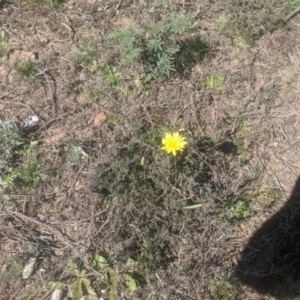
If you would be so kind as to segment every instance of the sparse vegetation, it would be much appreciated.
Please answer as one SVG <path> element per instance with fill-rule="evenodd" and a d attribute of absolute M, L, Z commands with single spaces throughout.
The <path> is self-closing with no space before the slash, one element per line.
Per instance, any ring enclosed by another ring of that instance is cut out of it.
<path fill-rule="evenodd" d="M 100 295 L 108 295 L 109 299 L 113 300 L 118 298 L 118 285 L 122 284 L 131 291 L 135 291 L 137 287 L 135 279 L 131 276 L 131 271 L 124 274 L 120 274 L 108 263 L 106 258 L 98 253 L 95 253 L 92 259 L 86 267 L 85 267 L 83 262 L 78 258 L 72 259 L 68 261 L 67 266 L 68 270 L 71 274 L 67 279 L 60 281 L 51 283 L 54 290 L 60 288 L 68 288 L 68 295 L 74 300 L 80 300 L 84 296 L 85 296 L 92 300 L 97 300 Z M 128 267 L 135 264 L 132 260 L 127 263 Z"/>
<path fill-rule="evenodd" d="M 30 79 L 34 77 L 37 73 L 37 68 L 33 62 L 29 59 L 21 63 L 16 69 L 17 75 L 22 79 Z"/>
<path fill-rule="evenodd" d="M 16 299 L 19 300 L 35 300 L 40 298 L 47 291 L 45 287 L 42 286 L 35 289 L 30 289 L 27 291 L 26 291 Z"/>
<path fill-rule="evenodd" d="M 35 188 L 41 181 L 42 166 L 40 165 L 36 156 L 32 151 L 31 146 L 26 149 L 23 153 L 24 157 L 22 158 L 23 162 L 15 168 L 10 168 L 8 173 L 5 179 L 5 186 L 13 186 L 17 187 L 31 190 Z"/>
<path fill-rule="evenodd" d="M 13 120 L 1 120 L 0 123 L 0 164 L 1 170 L 6 167 L 11 159 L 13 158 L 15 151 L 17 151 L 18 147 L 24 144 L 24 139 L 23 135 L 21 131 L 17 125 Z"/>
<path fill-rule="evenodd" d="M 15 255 L 5 255 L 4 260 L 4 265 L 2 271 L 1 270 L 0 280 L 5 282 L 17 280 L 21 278 L 21 276 L 23 268 L 23 260 L 19 257 Z"/>
<path fill-rule="evenodd" d="M 1 174 L 0 179 L 0 187 L 5 188 L 19 188 L 32 190 L 38 185 L 41 180 L 40 175 L 41 177 L 42 168 L 35 155 L 32 151 L 33 147 L 38 143 L 35 141 L 30 141 L 26 139 L 24 134 L 17 124 L 11 120 L 2 120 L 0 123 L 0 130 L 1 134 L 0 147 L 1 152 L 0 167 Z"/>
<path fill-rule="evenodd" d="M 175 65 L 174 61 L 176 53 L 180 52 L 180 46 L 173 42 L 179 36 L 190 30 L 194 27 L 194 18 L 178 13 L 172 13 L 164 20 L 159 22 L 151 21 L 145 30 L 144 34 L 142 30 L 137 29 L 132 19 L 129 27 L 120 27 L 110 34 L 109 39 L 115 44 L 120 44 L 120 56 L 122 64 L 127 67 L 132 66 L 134 62 L 139 61 L 144 65 L 144 70 L 146 74 L 145 81 L 149 81 L 154 78 L 161 77 L 170 77 L 171 72 L 175 71 Z"/>
<path fill-rule="evenodd" d="M 85 41 L 79 42 L 76 46 L 76 52 L 74 57 L 74 61 L 79 64 L 82 64 L 87 66 L 92 63 L 92 62 L 97 56 L 100 52 L 99 47 L 96 43 L 88 40 L 83 40 Z"/>
<path fill-rule="evenodd" d="M 238 289 L 237 282 L 237 281 L 233 274 L 227 271 L 224 274 L 220 279 L 216 281 L 212 281 L 210 286 L 211 296 L 217 299 L 231 300 L 232 299 L 241 299 L 243 298 Z"/>
<path fill-rule="evenodd" d="M 220 87 L 220 86 L 226 77 L 223 75 L 216 76 L 212 75 L 209 75 L 205 77 L 205 88 L 213 90 L 218 90 L 222 92 L 225 92 L 225 89 Z"/>
<path fill-rule="evenodd" d="M 0 97 L 0 248 L 8 255 L 0 257 L 0 300 L 15 299 L 21 300 L 48 299 L 54 290 L 61 289 L 68 300 L 91 299 L 179 299 L 262 299 L 299 297 L 298 277 L 298 212 L 294 197 L 289 197 L 290 207 L 285 202 L 300 170 L 297 163 L 299 122 L 299 31 L 296 14 L 286 19 L 300 4 L 298 0 L 168 1 L 111 1 L 11 0 L 1 4 L 0 25 L 0 74 L 2 79 Z M 33 272 L 20 278 L 29 253 L 36 253 Z M 39 54 L 29 60 L 31 50 Z M 279 207 L 285 207 L 272 218 Z M 278 219 L 281 225 L 273 228 Z"/>

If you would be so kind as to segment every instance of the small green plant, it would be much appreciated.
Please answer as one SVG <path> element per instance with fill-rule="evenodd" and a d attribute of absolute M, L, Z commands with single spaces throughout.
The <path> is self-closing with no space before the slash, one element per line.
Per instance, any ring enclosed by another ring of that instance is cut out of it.
<path fill-rule="evenodd" d="M 20 128 L 13 120 L 0 120 L 0 188 L 22 188 L 31 190 L 39 184 L 41 180 L 42 166 L 38 160 L 37 156 L 33 153 L 33 148 L 37 145 L 38 141 L 29 141 L 21 129 L 26 129 L 26 121 L 31 120 L 31 118 L 27 118 Z M 50 175 L 50 169 L 46 171 Z"/>
<path fill-rule="evenodd" d="M 5 262 L 5 269 L 4 271 L 0 273 L 0 281 L 5 282 L 11 282 L 19 278 L 20 280 L 23 268 L 23 263 L 22 259 L 18 256 L 12 255 L 7 255 L 4 260 Z"/>
<path fill-rule="evenodd" d="M 250 42 L 247 41 L 247 37 L 243 37 L 242 35 L 237 34 L 231 38 L 232 44 L 237 47 L 243 49 L 247 49 L 249 45 Z"/>
<path fill-rule="evenodd" d="M 241 299 L 239 296 L 239 292 L 237 288 L 236 289 L 237 284 L 236 280 L 232 274 L 233 273 L 227 272 L 226 272 L 221 279 L 212 281 L 209 288 L 210 288 L 211 293 L 214 297 L 216 299 L 222 299 L 226 300 L 237 299 Z"/>
<path fill-rule="evenodd" d="M 110 290 L 109 295 L 110 300 L 118 299 L 117 295 L 118 293 L 117 289 L 120 282 L 123 282 L 127 288 L 131 291 L 135 291 L 137 288 L 137 284 L 136 280 L 132 276 L 131 270 L 126 272 L 121 275 L 117 273 L 114 267 L 109 264 L 108 263 L 104 256 L 100 255 L 101 254 L 96 253 L 90 265 L 94 268 L 99 268 L 104 271 L 107 279 L 105 283 L 105 281 L 101 281 L 100 285 L 103 289 L 109 287 Z M 136 262 L 131 259 L 129 259 L 126 264 L 127 268 L 135 267 Z M 106 286 L 108 282 L 109 286 Z"/>
<path fill-rule="evenodd" d="M 233 224 L 240 220 L 242 220 L 250 217 L 252 213 L 249 207 L 250 198 L 245 196 L 246 197 L 240 200 L 237 200 L 231 197 L 228 197 L 225 201 L 225 205 L 224 210 L 217 216 L 221 219 L 226 220 Z"/>
<path fill-rule="evenodd" d="M 98 73 L 102 78 L 105 82 L 112 86 L 117 86 L 120 82 L 121 77 L 121 73 L 117 72 L 115 67 L 112 67 L 108 65 L 106 65 L 106 66 L 98 68 Z"/>
<path fill-rule="evenodd" d="M 30 146 L 27 149 L 24 154 L 24 162 L 13 171 L 13 182 L 14 186 L 31 190 L 35 188 L 41 181 L 42 166 L 40 164 L 38 160 L 36 155 L 32 152 L 32 148 L 35 144 L 35 142 L 32 142 Z"/>
<path fill-rule="evenodd" d="M 16 68 L 16 71 L 18 75 L 21 79 L 29 79 L 34 77 L 37 73 L 37 68 L 33 62 L 29 59 L 21 63 L 21 65 Z"/>
<path fill-rule="evenodd" d="M 99 47 L 97 44 L 88 40 L 84 40 L 82 41 L 76 45 L 76 52 L 74 56 L 74 61 L 79 64 L 82 64 L 86 66 L 90 65 L 100 52 Z"/>
<path fill-rule="evenodd" d="M 226 24 L 228 21 L 228 17 L 225 15 L 220 16 L 219 18 L 217 18 L 215 22 L 216 22 L 216 25 L 217 27 L 226 25 Z"/>
<path fill-rule="evenodd" d="M 0 185 L 4 187 L 14 188 L 21 188 L 27 190 L 31 190 L 35 188 L 41 181 L 42 166 L 40 164 L 36 156 L 32 151 L 32 148 L 38 143 L 34 141 L 25 149 L 21 149 L 15 153 L 19 156 L 20 163 L 16 164 L 16 163 L 11 164 L 4 169 L 3 176 L 0 182 Z"/>
<path fill-rule="evenodd" d="M 205 86 L 207 89 L 220 91 L 221 92 L 225 92 L 225 89 L 219 86 L 224 82 L 225 76 L 223 75 L 216 76 L 212 75 L 207 75 L 205 78 Z"/>
<path fill-rule="evenodd" d="M 300 5 L 300 0 L 286 0 L 286 4 L 288 8 L 289 7 L 291 10 L 299 7 Z"/>
<path fill-rule="evenodd" d="M 234 206 L 233 211 L 233 217 L 237 219 L 243 219 L 247 218 L 251 216 L 251 211 L 245 203 L 241 202 L 238 203 L 238 204 Z"/>
<path fill-rule="evenodd" d="M 94 300 L 98 299 L 97 295 L 94 289 L 91 284 L 91 279 L 89 278 L 91 275 L 86 268 L 80 266 L 79 264 L 72 260 L 70 260 L 67 265 L 70 270 L 71 270 L 73 274 L 72 278 L 68 282 L 70 294 L 71 295 L 73 300 L 77 300 L 81 299 L 86 293 L 89 297 L 89 299 Z"/>
<path fill-rule="evenodd" d="M 278 188 L 271 186 L 271 184 L 267 183 L 263 183 L 259 189 L 257 195 L 256 200 L 258 204 L 264 208 L 271 206 L 271 204 L 283 198 L 284 198 L 284 192 Z"/>
<path fill-rule="evenodd" d="M 87 99 L 94 103 L 96 103 L 101 99 L 105 98 L 106 95 L 101 88 L 96 86 L 91 85 L 86 87 L 85 87 L 82 92 L 82 95 Z"/>
<path fill-rule="evenodd" d="M 46 290 L 47 289 L 43 286 L 38 286 L 40 287 L 34 288 L 35 287 L 30 288 L 20 295 L 16 300 L 34 300 L 41 299 L 43 298 L 43 294 L 45 294 Z"/>
<path fill-rule="evenodd" d="M 105 83 L 113 87 L 115 87 L 119 85 L 122 77 L 122 74 L 116 70 L 116 68 L 112 66 L 108 65 L 99 65 L 97 61 L 94 60 L 91 65 L 90 64 L 89 71 L 93 74 L 97 74 L 102 78 Z"/>
<path fill-rule="evenodd" d="M 20 129 L 14 121 L 10 120 L 0 120 L 0 170 L 4 171 L 3 170 L 9 163 L 9 162 L 13 157 L 15 153 L 15 152 L 18 148 L 19 147 L 24 144 L 24 138 L 22 133 Z"/>
<path fill-rule="evenodd" d="M 69 292 L 68 293 L 72 300 L 78 300 L 87 295 L 89 300 L 98 300 L 100 292 L 109 290 L 109 299 L 114 300 L 118 299 L 118 293 L 117 289 L 120 282 L 124 282 L 125 286 L 132 291 L 136 290 L 137 285 L 130 272 L 119 275 L 115 269 L 109 264 L 104 256 L 98 253 L 95 253 L 92 259 L 87 267 L 83 266 L 83 262 L 78 259 L 70 259 L 67 264 L 68 269 L 72 275 L 67 279 L 57 282 L 52 282 L 52 288 L 54 289 L 67 287 Z"/>
<path fill-rule="evenodd" d="M 92 272 L 85 268 L 80 260 L 76 259 L 72 259 L 68 261 L 67 266 L 68 270 L 71 275 L 67 278 L 60 281 L 51 282 L 52 289 L 68 288 L 68 296 L 73 298 L 71 300 L 80 300 L 84 296 L 88 296 L 90 300 L 97 300 L 98 298 L 97 293 L 93 287 L 93 281 L 91 278 L 95 279 L 99 277 L 103 278 L 101 274 Z M 104 288 L 101 285 L 100 288 Z"/>
<path fill-rule="evenodd" d="M 174 41 L 179 35 L 191 30 L 194 26 L 194 20 L 192 17 L 178 13 L 171 13 L 167 19 L 156 23 L 151 21 L 144 32 L 136 27 L 132 20 L 129 27 L 118 27 L 114 32 L 109 35 L 109 40 L 120 45 L 120 55 L 121 61 L 124 66 L 130 66 L 136 61 L 141 62 L 144 66 L 144 70 L 147 75 L 145 79 L 146 82 L 157 77 L 170 77 L 171 72 L 175 70 L 174 60 L 175 54 L 179 52 L 180 48 Z"/>

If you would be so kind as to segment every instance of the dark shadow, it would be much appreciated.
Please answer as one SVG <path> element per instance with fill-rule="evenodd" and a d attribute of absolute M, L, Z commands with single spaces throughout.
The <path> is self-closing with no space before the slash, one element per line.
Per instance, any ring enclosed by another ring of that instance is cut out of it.
<path fill-rule="evenodd" d="M 206 58 L 208 54 L 210 49 L 208 43 L 202 38 L 198 36 L 196 37 L 190 38 L 185 40 L 180 43 L 180 50 L 176 55 L 174 62 L 175 62 L 175 67 L 177 71 L 179 74 L 183 74 L 188 71 L 189 72 L 192 67 L 193 66 L 198 63 L 202 61 Z"/>
<path fill-rule="evenodd" d="M 236 273 L 239 279 L 242 283 L 251 287 L 263 294 L 269 294 L 280 299 L 283 297 L 294 297 L 300 294 L 300 176 L 298 179 L 293 190 L 292 194 L 283 208 L 281 209 L 261 226 L 250 239 L 248 243 L 242 252 L 240 259 L 236 268 Z"/>
<path fill-rule="evenodd" d="M 236 153 L 238 148 L 232 141 L 228 140 L 227 141 L 223 141 L 222 143 L 218 145 L 217 150 L 218 150 L 225 154 L 234 154 Z"/>
<path fill-rule="evenodd" d="M 2 9 L 6 3 L 6 0 L 0 0 L 0 9 Z"/>

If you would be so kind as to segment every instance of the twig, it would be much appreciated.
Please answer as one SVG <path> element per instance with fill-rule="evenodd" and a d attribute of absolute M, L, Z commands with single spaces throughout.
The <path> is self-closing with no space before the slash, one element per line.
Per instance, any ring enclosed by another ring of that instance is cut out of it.
<path fill-rule="evenodd" d="M 4 94 L 0 96 L 0 100 L 1 99 L 15 91 L 20 88 L 26 85 L 24 84 L 22 85 L 21 85 Z"/>
<path fill-rule="evenodd" d="M 8 105 L 10 104 L 19 105 L 25 106 L 31 109 L 34 114 L 37 115 L 37 114 L 33 108 L 29 105 L 24 103 L 18 102 L 11 102 L 9 103 L 5 101 L 0 101 L 0 103 Z M 1 99 L 7 96 L 15 91 L 20 88 L 26 85 L 24 84 L 22 85 L 21 85 L 4 94 L 0 96 L 0 100 Z M 46 67 L 46 69 L 42 71 L 35 75 L 35 77 L 40 76 L 38 75 L 46 74 L 44 73 L 48 70 Z"/>
<path fill-rule="evenodd" d="M 41 226 L 46 228 L 53 233 L 55 237 L 56 237 L 64 244 L 70 248 L 74 248 L 74 245 L 70 244 L 69 241 L 65 241 L 65 239 L 60 236 L 64 235 L 58 230 L 53 228 L 47 224 L 34 219 L 23 214 L 18 212 L 10 211 L 12 210 L 7 210 L 7 213 L 18 216 L 20 218 L 24 220 L 24 219 Z"/>
<path fill-rule="evenodd" d="M 76 183 L 77 180 L 81 172 L 85 166 L 85 164 L 84 162 L 78 171 L 72 183 L 71 184 L 70 188 L 68 192 L 68 196 L 70 196 L 72 193 L 73 188 Z"/>
<path fill-rule="evenodd" d="M 296 9 L 290 14 L 285 18 L 284 22 L 286 23 L 292 18 L 297 15 L 300 11 L 300 7 L 299 7 Z"/>
<path fill-rule="evenodd" d="M 24 103 L 18 102 L 12 102 L 0 101 L 1 104 L 9 105 L 13 104 L 11 105 L 19 105 L 28 107 L 35 115 L 38 115 L 33 108 L 29 105 Z M 1 100 L 1 96 L 0 98 Z"/>
<path fill-rule="evenodd" d="M 50 124 L 58 120 L 63 120 L 65 115 L 69 115 L 71 113 L 67 112 L 69 113 L 65 113 L 56 118 L 50 120 L 44 124 L 34 133 L 35 135 Z"/>
<path fill-rule="evenodd" d="M 92 239 L 96 237 L 109 222 L 111 221 L 113 212 L 116 205 L 117 204 L 113 204 L 110 210 L 110 212 L 106 220 L 97 231 L 91 238 Z"/>
<path fill-rule="evenodd" d="M 67 24 L 63 22 L 61 22 L 61 26 L 62 25 L 69 30 L 69 38 L 72 42 L 75 40 L 73 40 L 75 33 L 74 29 L 72 28 Z"/>
<path fill-rule="evenodd" d="M 55 91 L 53 93 L 52 91 L 48 76 L 46 72 L 44 72 L 44 76 L 45 75 L 49 90 L 51 97 L 51 98 L 53 105 L 53 114 L 55 115 L 57 110 L 56 101 L 56 96 L 55 98 L 56 90 L 56 84 L 54 80 L 53 81 L 55 87 Z"/>

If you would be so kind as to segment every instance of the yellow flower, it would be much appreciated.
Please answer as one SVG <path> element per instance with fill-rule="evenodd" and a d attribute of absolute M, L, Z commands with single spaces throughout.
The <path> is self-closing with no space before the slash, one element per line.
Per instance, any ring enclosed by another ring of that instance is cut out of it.
<path fill-rule="evenodd" d="M 177 132 L 173 133 L 166 133 L 165 137 L 162 140 L 162 144 L 164 145 L 161 149 L 166 151 L 167 153 L 171 153 L 175 156 L 176 155 L 176 151 L 182 151 L 185 147 L 187 143 L 184 137 L 182 136 Z"/>

